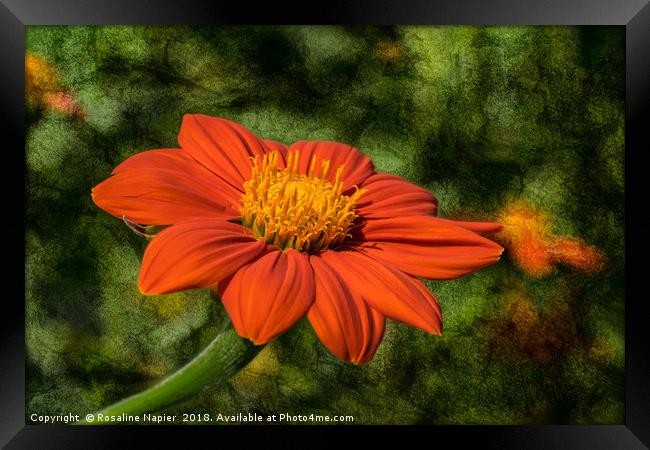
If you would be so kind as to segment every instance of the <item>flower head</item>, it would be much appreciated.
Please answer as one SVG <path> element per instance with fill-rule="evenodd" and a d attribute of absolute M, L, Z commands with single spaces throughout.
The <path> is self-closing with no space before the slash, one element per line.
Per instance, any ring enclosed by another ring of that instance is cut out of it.
<path fill-rule="evenodd" d="M 350 195 L 344 195 L 341 177 L 343 166 L 338 167 L 335 180 L 331 182 L 326 178 L 329 170 L 330 160 L 321 161 L 320 168 L 316 168 L 316 156 L 312 155 L 308 171 L 302 174 L 299 169 L 300 153 L 296 151 L 287 153 L 287 167 L 281 169 L 278 165 L 278 151 L 253 159 L 252 177 L 244 183 L 245 194 L 241 197 L 241 224 L 251 229 L 254 235 L 282 249 L 290 248 L 311 253 L 316 253 L 341 245 L 350 236 L 349 232 L 357 217 L 355 210 L 356 203 L 365 190 L 358 190 Z"/>
<path fill-rule="evenodd" d="M 370 159 L 351 146 L 336 142 L 302 141 L 289 145 L 259 138 L 235 122 L 203 115 L 184 115 L 179 135 L 180 149 L 158 149 L 137 154 L 116 167 L 112 176 L 93 189 L 93 199 L 100 208 L 133 224 L 168 226 L 151 240 L 144 254 L 139 280 L 140 290 L 146 294 L 161 294 L 195 288 L 216 289 L 239 335 L 261 345 L 284 333 L 305 315 L 326 347 L 339 358 L 359 365 L 371 360 L 382 338 L 387 317 L 438 335 L 442 330 L 442 316 L 437 300 L 417 277 L 441 281 L 460 277 L 497 261 L 503 248 L 480 234 L 500 231 L 500 225 L 494 223 L 453 221 L 435 217 L 438 202 L 430 192 L 394 175 L 377 173 Z"/>

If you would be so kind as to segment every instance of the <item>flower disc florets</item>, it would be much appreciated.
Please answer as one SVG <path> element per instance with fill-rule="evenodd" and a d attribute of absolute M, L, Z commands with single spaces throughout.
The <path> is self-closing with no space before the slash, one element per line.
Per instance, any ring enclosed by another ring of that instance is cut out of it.
<path fill-rule="evenodd" d="M 357 217 L 355 207 L 364 190 L 357 189 L 350 195 L 343 195 L 344 188 L 341 178 L 343 166 L 337 168 L 334 183 L 328 180 L 327 175 L 330 169 L 330 160 L 323 160 L 319 169 L 316 171 L 316 158 L 312 157 L 307 174 L 298 172 L 299 152 L 289 152 L 285 169 L 278 168 L 278 153 L 274 152 L 254 159 L 251 178 L 244 183 L 245 192 L 242 197 L 240 210 L 243 225 L 251 229 L 254 235 L 282 249 L 292 248 L 298 251 L 313 253 L 318 253 L 341 244 L 350 236 L 349 231 Z"/>

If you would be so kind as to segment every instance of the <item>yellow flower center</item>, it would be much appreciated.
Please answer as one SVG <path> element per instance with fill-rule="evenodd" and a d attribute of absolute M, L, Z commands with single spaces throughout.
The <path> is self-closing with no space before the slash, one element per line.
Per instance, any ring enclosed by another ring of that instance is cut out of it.
<path fill-rule="evenodd" d="M 343 166 L 337 168 L 335 179 L 333 183 L 326 179 L 330 166 L 330 160 L 322 160 L 320 170 L 316 170 L 316 157 L 312 157 L 307 175 L 298 173 L 299 152 L 289 152 L 286 169 L 278 168 L 278 153 L 274 152 L 259 158 L 254 158 L 251 178 L 244 183 L 245 192 L 242 197 L 240 210 L 243 225 L 251 229 L 254 235 L 282 249 L 290 248 L 300 251 L 315 253 L 338 246 L 350 236 L 349 231 L 357 217 L 355 210 L 356 203 L 365 190 L 355 188 L 355 192 L 348 196 L 343 194 L 344 188 L 341 178 Z"/>

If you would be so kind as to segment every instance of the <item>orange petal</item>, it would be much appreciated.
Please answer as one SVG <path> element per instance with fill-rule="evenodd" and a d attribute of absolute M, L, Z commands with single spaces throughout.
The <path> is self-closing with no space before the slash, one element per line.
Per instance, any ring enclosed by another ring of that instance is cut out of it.
<path fill-rule="evenodd" d="M 360 185 L 364 180 L 374 173 L 374 166 L 369 157 L 365 156 L 355 148 L 346 144 L 328 141 L 299 141 L 290 146 L 289 151 L 293 151 L 297 150 L 300 152 L 299 169 L 299 173 L 308 173 L 311 162 L 312 156 L 316 156 L 316 169 L 320 170 L 322 160 L 330 160 L 330 167 L 327 177 L 330 181 L 334 181 L 338 167 L 344 165 L 342 176 L 343 184 L 346 190 L 351 188 L 356 185 Z"/>
<path fill-rule="evenodd" d="M 319 256 L 339 275 L 351 291 L 356 293 L 372 307 L 385 316 L 408 324 L 430 333 L 440 334 L 442 330 L 442 317 L 439 306 L 435 298 L 420 281 L 401 272 L 391 265 L 379 262 L 359 252 L 344 248 L 337 251 L 326 251 Z"/>
<path fill-rule="evenodd" d="M 280 168 L 284 168 L 284 157 L 286 156 L 288 149 L 287 145 L 276 141 L 267 139 L 263 139 L 262 141 L 266 147 L 268 152 L 272 152 L 275 151 L 282 155 L 282 158 L 280 158 L 279 163 Z"/>
<path fill-rule="evenodd" d="M 185 150 L 197 161 L 205 167 L 237 188 L 241 188 L 243 182 L 250 178 L 252 163 L 251 158 L 270 152 L 271 148 L 254 134 L 237 123 L 225 119 L 199 114 L 185 114 L 183 118 L 178 138 L 181 147 Z"/>
<path fill-rule="evenodd" d="M 139 280 L 140 290 L 146 294 L 161 294 L 195 288 L 209 287 L 228 277 L 238 269 L 262 253 L 266 246 L 264 240 L 257 240 L 248 234 L 247 230 L 240 225 L 220 220 L 208 220 L 188 221 L 173 225 L 160 232 L 148 245 L 143 258 Z"/>
<path fill-rule="evenodd" d="M 308 313 L 308 318 L 318 336 L 328 350 L 341 359 L 356 364 L 368 363 L 373 357 L 383 337 L 385 322 L 384 316 L 364 302 L 356 291 L 351 290 L 340 276 L 319 256 L 312 255 L 309 259 L 314 271 L 315 283 L 315 301 Z"/>
<path fill-rule="evenodd" d="M 439 280 L 453 279 L 469 273 L 498 261 L 503 248 L 494 242 L 464 228 L 457 226 L 450 221 L 432 217 L 407 216 L 398 218 L 370 220 L 355 232 L 360 241 L 355 247 L 378 261 L 386 262 L 409 274 L 425 278 Z"/>
<path fill-rule="evenodd" d="M 496 233 L 500 232 L 503 228 L 501 224 L 493 222 L 477 222 L 467 221 L 453 220 L 438 218 L 439 221 L 446 222 L 452 225 L 458 226 L 474 232 L 480 234 L 489 234 Z"/>
<path fill-rule="evenodd" d="M 235 188 L 228 184 L 198 163 L 186 152 L 180 149 L 158 149 L 142 152 L 134 155 L 126 160 L 115 168 L 112 173 L 117 174 L 131 170 L 146 169 L 181 171 L 189 174 L 192 178 L 199 179 L 203 182 L 206 188 L 210 189 L 214 185 L 221 193 L 220 197 L 225 198 L 235 211 L 239 207 L 241 197 L 244 191 L 241 187 Z"/>
<path fill-rule="evenodd" d="M 362 196 L 357 206 L 356 212 L 364 218 L 369 219 L 385 218 L 405 216 L 435 216 L 437 211 L 437 199 L 428 191 L 398 176 L 381 173 L 377 173 L 368 177 L 359 187 L 368 189 Z"/>
<path fill-rule="evenodd" d="M 257 345 L 264 344 L 285 332 L 306 314 L 314 299 L 314 275 L 307 255 L 291 249 L 284 251 L 272 251 L 237 271 L 230 280 L 226 280 L 218 286 L 224 305 L 238 334 L 249 339 Z"/>
<path fill-rule="evenodd" d="M 133 222 L 150 225 L 167 225 L 190 219 L 222 217 L 226 219 L 239 217 L 234 205 L 239 203 L 240 194 L 226 183 L 201 166 L 182 150 L 170 149 L 159 149 L 140 153 L 126 160 L 113 171 L 114 175 L 92 189 L 92 198 L 99 207 L 119 218 L 126 217 Z"/>

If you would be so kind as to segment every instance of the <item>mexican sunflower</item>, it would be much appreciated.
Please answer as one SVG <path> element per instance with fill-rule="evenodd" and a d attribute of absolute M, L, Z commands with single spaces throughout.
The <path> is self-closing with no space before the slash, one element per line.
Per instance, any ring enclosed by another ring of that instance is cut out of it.
<path fill-rule="evenodd" d="M 437 199 L 429 192 L 397 176 L 377 172 L 369 158 L 351 146 L 339 142 L 299 141 L 289 146 L 261 138 L 232 121 L 203 115 L 184 115 L 178 138 L 181 149 L 155 149 L 134 155 L 115 168 L 111 177 L 92 189 L 93 202 L 114 216 L 142 226 L 165 226 L 148 244 L 142 262 L 138 285 L 143 294 L 162 294 L 196 288 L 216 289 L 237 333 L 261 346 L 291 328 L 305 314 L 324 345 L 340 359 L 358 364 L 370 361 L 383 337 L 386 317 L 435 334 L 442 333 L 442 316 L 437 300 L 419 279 L 451 280 L 498 261 L 503 248 L 480 234 L 500 231 L 500 225 L 494 223 L 453 221 L 436 217 Z"/>

